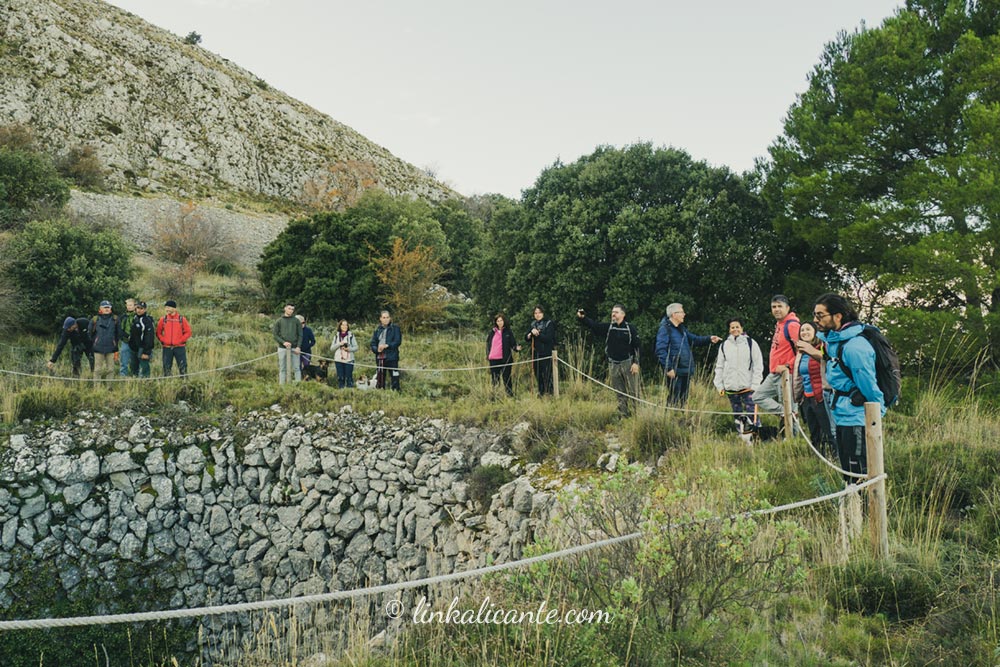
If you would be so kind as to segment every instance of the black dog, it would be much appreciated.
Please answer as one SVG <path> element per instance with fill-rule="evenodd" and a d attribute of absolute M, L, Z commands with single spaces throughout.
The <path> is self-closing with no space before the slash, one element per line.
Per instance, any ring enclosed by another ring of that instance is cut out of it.
<path fill-rule="evenodd" d="M 328 375 L 328 370 L 329 362 L 326 360 L 320 360 L 317 365 L 311 364 L 307 365 L 303 370 L 303 380 L 314 380 L 320 382 L 326 382 Z"/>

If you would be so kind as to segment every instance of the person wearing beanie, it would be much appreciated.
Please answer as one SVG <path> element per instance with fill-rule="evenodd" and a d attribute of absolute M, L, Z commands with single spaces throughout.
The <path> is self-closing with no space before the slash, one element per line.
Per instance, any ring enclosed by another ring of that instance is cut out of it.
<path fill-rule="evenodd" d="M 91 321 L 90 332 L 92 337 L 95 360 L 94 375 L 95 379 L 102 378 L 114 374 L 116 363 L 119 356 L 119 334 L 118 319 L 116 315 L 112 314 L 112 305 L 110 301 L 105 300 L 100 303 L 98 315 L 94 316 Z"/>
<path fill-rule="evenodd" d="M 174 361 L 176 361 L 180 375 L 187 375 L 186 341 L 191 337 L 192 331 L 189 323 L 185 317 L 178 313 L 176 300 L 166 300 L 164 305 L 165 315 L 161 317 L 156 326 L 156 336 L 163 348 L 163 368 L 165 377 L 171 375 Z"/>
<path fill-rule="evenodd" d="M 94 369 L 95 359 L 91 340 L 88 328 L 89 320 L 82 318 L 76 319 L 72 317 L 66 317 L 63 323 L 60 339 L 54 352 L 47 364 L 48 369 L 52 370 L 66 344 L 70 344 L 72 369 L 74 378 L 80 376 L 82 358 L 85 354 L 89 361 L 91 373 Z"/>

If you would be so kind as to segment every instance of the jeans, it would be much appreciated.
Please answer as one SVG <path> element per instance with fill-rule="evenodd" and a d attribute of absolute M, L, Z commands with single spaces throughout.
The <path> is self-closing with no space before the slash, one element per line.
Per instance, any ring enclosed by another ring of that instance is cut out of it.
<path fill-rule="evenodd" d="M 170 376 L 172 372 L 172 366 L 174 361 L 176 361 L 178 369 L 180 375 L 186 375 L 187 369 L 186 348 L 183 346 L 178 346 L 174 347 L 163 347 L 163 360 L 164 376 Z"/>
<path fill-rule="evenodd" d="M 687 402 L 690 386 L 690 375 L 675 375 L 672 379 L 664 374 L 664 378 L 667 385 L 668 393 L 668 403 L 677 406 L 683 405 Z"/>
<path fill-rule="evenodd" d="M 131 365 L 132 351 L 128 343 L 124 341 L 120 343 L 119 351 L 120 369 L 120 375 L 125 376 L 129 375 Z"/>
<path fill-rule="evenodd" d="M 300 353 L 294 351 L 294 349 L 281 346 L 278 350 L 279 380 L 279 384 L 285 384 L 288 380 L 288 374 L 289 354 L 291 358 L 291 363 L 294 369 L 294 381 L 299 382 L 302 378 L 302 368 L 300 362 Z"/>
<path fill-rule="evenodd" d="M 338 388 L 354 388 L 355 385 L 353 377 L 353 373 L 354 363 L 340 362 L 335 362 L 338 384 Z"/>
<path fill-rule="evenodd" d="M 782 373 L 771 373 L 766 376 L 758 389 L 753 394 L 752 398 L 755 404 L 765 413 L 782 415 L 784 412 L 782 394 Z M 797 412 L 798 406 L 792 401 L 792 411 Z"/>

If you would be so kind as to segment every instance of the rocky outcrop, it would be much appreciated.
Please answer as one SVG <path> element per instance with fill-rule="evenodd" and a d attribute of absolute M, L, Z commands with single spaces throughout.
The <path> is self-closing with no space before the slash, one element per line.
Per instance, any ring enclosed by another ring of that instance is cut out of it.
<path fill-rule="evenodd" d="M 414 579 L 517 558 L 553 509 L 553 495 L 536 490 L 525 475 L 500 488 L 485 516 L 469 501 L 466 475 L 485 456 L 491 462 L 506 448 L 501 436 L 434 420 L 386 419 L 379 413 L 360 417 L 346 408 L 340 414 L 286 415 L 271 411 L 252 413 L 225 431 L 216 428 L 187 432 L 128 413 L 109 418 L 82 412 L 72 423 L 25 428 L 0 449 L 0 610 L 10 606 L 12 590 L 29 582 L 41 563 L 53 563 L 63 592 L 71 598 L 82 582 L 106 581 L 139 589 L 154 585 L 175 608 L 303 595 Z M 139 565 L 147 580 L 120 582 L 121 572 L 134 572 Z M 109 593 L 102 611 L 135 611 L 117 607 Z"/>
<path fill-rule="evenodd" d="M 150 191 L 166 190 L 180 197 L 206 197 L 221 189 L 265 195 L 334 208 L 344 207 L 370 187 L 435 200 L 455 194 L 413 166 L 402 161 L 348 127 L 277 90 L 249 72 L 220 57 L 100 0 L 3 0 L 0 11 L 0 123 L 20 122 L 31 125 L 47 147 L 58 154 L 77 144 L 91 144 L 110 171 L 108 179 L 113 186 Z"/>

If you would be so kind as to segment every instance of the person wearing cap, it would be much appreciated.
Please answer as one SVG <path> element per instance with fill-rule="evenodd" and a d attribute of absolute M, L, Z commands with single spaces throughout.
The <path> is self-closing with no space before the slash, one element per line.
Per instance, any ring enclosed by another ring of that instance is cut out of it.
<path fill-rule="evenodd" d="M 115 371 L 119 354 L 119 328 L 117 316 L 112 314 L 112 305 L 110 301 L 105 300 L 100 303 L 99 312 L 92 320 L 90 329 L 93 341 L 93 348 L 95 360 L 94 373 L 94 378 L 98 379 L 113 375 Z"/>
<path fill-rule="evenodd" d="M 171 375 L 174 361 L 176 361 L 178 369 L 180 375 L 186 375 L 187 370 L 186 347 L 186 341 L 190 338 L 192 333 L 190 325 L 184 316 L 178 313 L 176 300 L 167 300 L 164 305 L 165 315 L 161 317 L 157 324 L 156 335 L 163 349 L 163 369 L 165 377 Z"/>
<path fill-rule="evenodd" d="M 89 320 L 85 318 L 76 319 L 72 317 L 66 317 L 63 323 L 60 339 L 54 352 L 47 364 L 49 370 L 53 369 L 65 346 L 69 343 L 73 376 L 79 378 L 81 370 L 81 362 L 84 355 L 88 357 L 91 373 L 94 369 L 95 361 L 92 343 L 89 333 Z"/>
<path fill-rule="evenodd" d="M 147 313 L 147 304 L 141 301 L 134 304 L 135 316 L 132 320 L 129 338 L 130 356 L 130 375 L 137 377 L 148 378 L 150 374 L 150 362 L 155 341 L 155 325 L 153 320 Z"/>
<path fill-rule="evenodd" d="M 772 339 L 769 358 L 769 374 L 753 394 L 752 400 L 763 412 L 778 414 L 784 412 L 781 398 L 782 384 L 782 373 L 786 371 L 791 372 L 797 353 L 795 342 L 799 339 L 800 320 L 791 309 L 788 298 L 778 293 L 771 300 L 771 312 L 777 322 Z M 792 410 L 797 412 L 797 407 L 793 401 Z"/>
<path fill-rule="evenodd" d="M 119 319 L 118 326 L 119 348 L 120 374 L 123 377 L 129 374 L 131 366 L 131 348 L 129 342 L 132 324 L 135 319 L 136 300 L 132 298 L 128 298 L 125 302 L 126 310 L 125 314 Z"/>
<path fill-rule="evenodd" d="M 276 320 L 272 328 L 272 334 L 278 346 L 279 384 L 285 384 L 288 380 L 288 366 L 290 362 L 294 369 L 293 373 L 295 382 L 301 381 L 300 348 L 302 337 L 302 322 L 294 315 L 295 306 L 291 304 L 285 304 L 283 311 L 283 315 Z M 291 355 L 291 361 L 289 361 L 288 355 Z"/>

